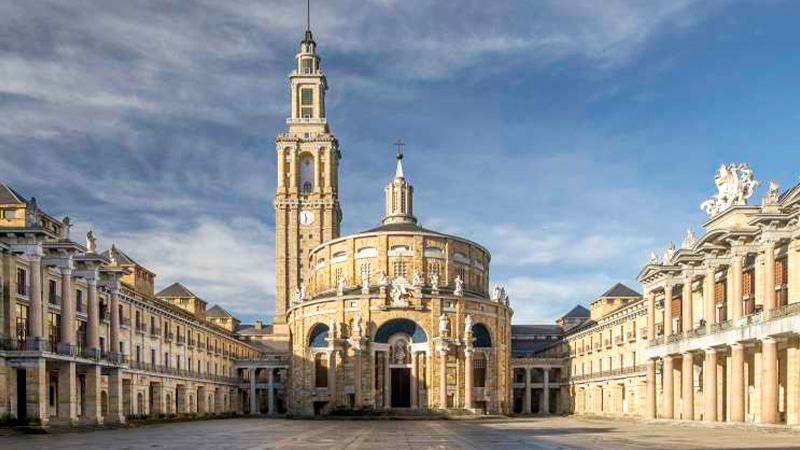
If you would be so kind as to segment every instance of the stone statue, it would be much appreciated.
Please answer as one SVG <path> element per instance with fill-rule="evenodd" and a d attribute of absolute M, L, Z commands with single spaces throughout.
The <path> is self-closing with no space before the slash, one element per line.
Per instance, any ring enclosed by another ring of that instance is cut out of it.
<path fill-rule="evenodd" d="M 362 290 L 368 290 L 370 285 L 370 273 L 368 269 L 364 268 L 362 268 L 361 273 L 361 280 Z"/>
<path fill-rule="evenodd" d="M 442 313 L 439 318 L 439 330 L 440 336 L 446 336 L 447 334 L 448 328 L 449 326 L 449 322 L 448 318 L 446 314 Z"/>
<path fill-rule="evenodd" d="M 659 261 L 658 262 L 658 257 L 655 252 L 656 251 L 651 251 L 649 258 L 648 264 L 651 265 L 657 265 Z"/>
<path fill-rule="evenodd" d="M 741 205 L 746 205 L 748 200 L 760 183 L 754 179 L 752 170 L 745 164 L 732 164 L 726 165 L 722 164 L 715 177 L 715 182 L 718 192 L 715 196 L 702 203 L 700 207 L 712 218 L 732 206 Z"/>
<path fill-rule="evenodd" d="M 501 288 L 499 284 L 496 284 L 493 289 L 492 297 L 491 299 L 498 302 L 501 300 L 501 292 L 502 294 Z"/>
<path fill-rule="evenodd" d="M 342 274 L 337 281 L 337 294 L 339 295 L 343 295 L 345 287 L 346 287 L 346 279 Z"/>
<path fill-rule="evenodd" d="M 393 283 L 391 292 L 392 302 L 392 306 L 408 306 L 408 302 L 407 300 L 408 294 L 407 285 L 401 282 Z"/>
<path fill-rule="evenodd" d="M 670 241 L 667 246 L 663 259 L 663 264 L 668 265 L 672 264 L 672 262 L 676 249 L 674 242 Z"/>
<path fill-rule="evenodd" d="M 413 286 L 417 287 L 421 287 L 425 284 L 424 280 L 424 276 L 423 276 L 421 271 L 417 269 L 417 270 L 414 271 L 412 282 Z"/>
<path fill-rule="evenodd" d="M 777 206 L 778 202 L 780 198 L 780 192 L 779 185 L 774 181 L 770 181 L 769 189 L 762 201 L 762 206 Z"/>
<path fill-rule="evenodd" d="M 507 294 L 504 286 L 501 286 L 500 291 L 500 302 L 507 305 L 509 301 L 509 298 Z"/>
<path fill-rule="evenodd" d="M 471 315 L 467 315 L 465 319 L 465 334 L 472 333 L 473 322 L 472 321 Z"/>
<path fill-rule="evenodd" d="M 694 233 L 692 229 L 691 228 L 687 229 L 687 230 L 685 238 L 683 242 L 683 248 L 686 249 L 693 249 L 696 244 L 696 238 Z"/>
<path fill-rule="evenodd" d="M 306 287 L 305 283 L 301 283 L 299 289 L 299 299 L 300 301 L 305 300 L 306 296 Z"/>
<path fill-rule="evenodd" d="M 387 275 L 385 271 L 381 270 L 379 274 L 379 283 L 378 281 L 379 286 L 386 286 L 390 283 L 389 282 Z"/>
<path fill-rule="evenodd" d="M 354 317 L 352 335 L 354 337 L 361 337 L 362 335 L 362 320 L 360 314 L 356 314 L 355 319 Z"/>
<path fill-rule="evenodd" d="M 301 292 L 299 288 L 300 287 L 295 287 L 295 289 L 292 298 L 292 303 L 299 303 L 301 300 Z"/>
<path fill-rule="evenodd" d="M 463 285 L 464 283 L 460 276 L 461 275 L 457 275 L 454 281 L 455 286 L 454 291 L 454 295 L 459 296 L 463 295 Z"/>
<path fill-rule="evenodd" d="M 439 288 L 439 277 L 437 273 L 433 273 L 430 277 L 430 285 L 432 290 L 437 291 Z"/>
<path fill-rule="evenodd" d="M 27 205 L 26 210 L 26 226 L 31 227 L 38 225 L 38 217 L 37 213 L 38 209 L 36 197 L 31 197 Z"/>
<path fill-rule="evenodd" d="M 69 240 L 70 234 L 71 229 L 73 225 L 71 222 L 71 219 L 67 216 L 65 216 L 62 220 L 63 227 L 61 233 L 60 238 L 64 240 Z"/>
<path fill-rule="evenodd" d="M 118 265 L 117 254 L 117 250 L 114 243 L 112 246 L 110 250 L 109 251 L 109 256 L 110 262 L 112 266 L 116 266 Z"/>
<path fill-rule="evenodd" d="M 94 235 L 92 230 L 87 231 L 86 240 L 86 253 L 89 254 L 95 254 L 97 249 L 96 237 Z"/>

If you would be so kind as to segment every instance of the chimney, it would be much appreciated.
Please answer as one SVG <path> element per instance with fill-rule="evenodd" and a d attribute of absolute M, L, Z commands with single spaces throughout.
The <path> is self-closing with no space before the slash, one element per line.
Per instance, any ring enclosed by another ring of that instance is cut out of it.
<path fill-rule="evenodd" d="M 258 330 L 260 330 L 263 328 L 263 324 L 262 320 L 256 320 L 255 323 L 254 328 Z"/>

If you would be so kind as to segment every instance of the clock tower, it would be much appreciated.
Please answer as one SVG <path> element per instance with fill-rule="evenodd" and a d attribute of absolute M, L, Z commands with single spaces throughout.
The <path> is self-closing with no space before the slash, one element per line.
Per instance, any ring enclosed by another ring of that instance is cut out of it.
<path fill-rule="evenodd" d="M 274 200 L 276 241 L 276 307 L 273 332 L 277 334 L 287 334 L 286 313 L 295 292 L 305 281 L 303 277 L 309 264 L 308 258 L 309 250 L 322 243 L 339 237 L 342 215 L 338 197 L 338 165 L 341 156 L 336 138 L 330 133 L 325 112 L 326 78 L 320 68 L 320 58 L 316 51 L 316 45 L 307 22 L 307 28 L 296 58 L 296 67 L 289 76 L 290 96 L 290 115 L 287 121 L 287 130 L 276 138 L 277 164 L 277 188 Z"/>

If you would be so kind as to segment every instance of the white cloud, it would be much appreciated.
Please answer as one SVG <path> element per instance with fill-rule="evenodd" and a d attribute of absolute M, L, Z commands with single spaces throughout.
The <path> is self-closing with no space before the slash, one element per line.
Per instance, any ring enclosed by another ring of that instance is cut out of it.
<path fill-rule="evenodd" d="M 172 224 L 158 223 L 140 230 L 121 232 L 99 230 L 98 236 L 101 246 L 108 247 L 113 243 L 132 258 L 157 274 L 157 288 L 161 289 L 175 282 L 181 282 L 197 295 L 212 304 L 219 304 L 233 313 L 253 315 L 271 315 L 274 311 L 275 273 L 274 260 L 275 250 L 273 242 L 274 231 L 260 222 L 246 218 L 213 218 L 205 217 L 187 224 L 177 222 Z"/>

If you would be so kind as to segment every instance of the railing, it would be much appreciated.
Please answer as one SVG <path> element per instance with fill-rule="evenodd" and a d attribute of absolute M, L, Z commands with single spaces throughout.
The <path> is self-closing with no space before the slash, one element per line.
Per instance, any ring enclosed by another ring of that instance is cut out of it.
<path fill-rule="evenodd" d="M 174 333 L 173 332 L 169 332 L 165 334 L 164 338 L 165 342 L 169 342 L 173 341 L 174 337 Z"/>
<path fill-rule="evenodd" d="M 76 301 L 76 312 L 78 313 L 82 313 L 82 314 L 86 312 L 84 301 Z"/>
<path fill-rule="evenodd" d="M 198 342 L 197 347 L 197 348 L 201 350 L 205 350 L 206 346 L 207 345 L 203 342 Z"/>
<path fill-rule="evenodd" d="M 61 296 L 56 294 L 50 294 L 52 295 L 48 295 L 48 303 L 52 305 L 61 305 Z"/>
<path fill-rule="evenodd" d="M 641 374 L 645 373 L 646 365 L 638 365 L 634 366 L 631 366 L 620 369 L 615 369 L 602 371 L 598 371 L 583 375 L 572 376 L 569 381 L 575 382 L 579 382 L 592 380 L 609 377 L 613 377 L 627 375 Z"/>
<path fill-rule="evenodd" d="M 622 345 L 624 344 L 624 340 L 622 335 L 620 335 L 614 337 L 614 341 L 616 345 Z"/>
<path fill-rule="evenodd" d="M 107 323 L 110 322 L 110 311 L 107 310 L 102 313 L 101 312 L 102 321 Z"/>
<path fill-rule="evenodd" d="M 647 340 L 648 338 L 648 331 L 647 327 L 644 327 L 640 328 L 640 338 L 644 340 Z"/>
<path fill-rule="evenodd" d="M 131 324 L 131 320 L 130 317 L 123 317 L 121 318 L 120 319 L 120 324 L 121 326 L 126 328 L 130 328 Z"/>
<path fill-rule="evenodd" d="M 161 330 L 162 329 L 153 327 L 152 329 L 151 327 L 150 333 L 152 337 L 157 338 L 161 336 Z"/>
<path fill-rule="evenodd" d="M 602 343 L 600 342 L 598 342 L 594 344 L 594 349 L 598 349 L 598 350 L 602 348 Z"/>
<path fill-rule="evenodd" d="M 140 323 L 136 323 L 135 328 L 136 332 L 142 334 L 146 334 L 147 332 L 147 325 L 143 323 L 139 322 Z"/>
<path fill-rule="evenodd" d="M 295 124 L 327 124 L 327 118 L 287 118 L 286 123 L 290 125 Z"/>
<path fill-rule="evenodd" d="M 178 335 L 176 340 L 178 345 L 184 345 L 186 341 L 186 340 L 185 336 L 181 335 Z"/>
<path fill-rule="evenodd" d="M 775 319 L 792 315 L 800 313 L 800 303 L 791 303 L 793 304 L 788 304 L 776 309 L 772 311 L 770 315 L 770 319 Z"/>
<path fill-rule="evenodd" d="M 612 344 L 611 339 L 607 339 L 604 341 L 606 349 L 607 348 L 611 348 L 612 346 Z"/>
<path fill-rule="evenodd" d="M 636 333 L 634 332 L 627 332 L 626 337 L 627 341 L 631 342 L 635 342 L 636 340 Z"/>
<path fill-rule="evenodd" d="M 176 376 L 191 378 L 195 378 L 227 383 L 234 384 L 238 384 L 242 382 L 242 380 L 236 377 L 231 377 L 202 373 L 196 370 L 180 369 L 156 364 L 132 361 L 130 364 L 131 369 Z"/>
<path fill-rule="evenodd" d="M 187 345 L 189 346 L 187 347 L 193 348 L 195 346 L 196 342 L 194 339 L 189 339 Z"/>

